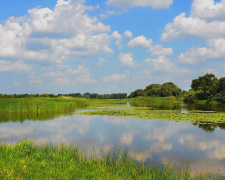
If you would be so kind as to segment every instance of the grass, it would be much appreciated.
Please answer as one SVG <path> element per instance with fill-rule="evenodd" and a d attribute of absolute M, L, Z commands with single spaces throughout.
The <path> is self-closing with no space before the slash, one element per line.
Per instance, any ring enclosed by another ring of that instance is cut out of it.
<path fill-rule="evenodd" d="M 73 110 L 78 107 L 84 107 L 88 104 L 85 98 L 66 98 L 60 97 L 62 98 L 0 98 L 0 113 L 5 113 L 24 112 L 22 113 L 29 112 L 38 112 L 36 113 L 45 112 L 67 112 Z"/>
<path fill-rule="evenodd" d="M 147 166 L 142 162 L 137 163 L 137 162 L 125 153 L 121 154 L 118 150 L 113 153 L 109 152 L 101 159 L 95 156 L 94 154 L 89 158 L 82 152 L 80 152 L 78 148 L 71 145 L 63 144 L 44 144 L 38 145 L 34 142 L 25 140 L 15 145 L 3 143 L 0 144 L 0 179 L 149 179 L 147 180 L 155 179 L 159 180 L 180 179 L 184 180 L 195 179 L 214 179 L 214 176 L 210 173 L 204 172 L 206 173 L 195 175 L 191 174 L 189 168 L 176 167 L 175 171 L 173 164 L 163 165 L 160 167 L 156 167 L 150 164 Z"/>

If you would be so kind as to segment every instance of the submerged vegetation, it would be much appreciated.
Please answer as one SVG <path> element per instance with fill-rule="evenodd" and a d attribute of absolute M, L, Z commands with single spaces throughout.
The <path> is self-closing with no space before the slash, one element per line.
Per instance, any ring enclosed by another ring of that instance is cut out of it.
<path fill-rule="evenodd" d="M 160 179 L 164 180 L 171 179 L 214 179 L 214 176 L 209 172 L 193 175 L 188 167 L 176 166 L 172 164 L 163 165 L 159 167 L 149 164 L 147 165 L 142 162 L 137 163 L 134 159 L 130 158 L 125 151 L 122 155 L 118 150 L 113 153 L 109 152 L 107 154 L 103 154 L 103 158 L 96 157 L 94 150 L 89 158 L 82 152 L 80 152 L 78 148 L 71 145 L 61 144 L 44 144 L 38 145 L 31 141 L 25 140 L 15 145 L 0 143 L 0 178 L 3 179 Z"/>

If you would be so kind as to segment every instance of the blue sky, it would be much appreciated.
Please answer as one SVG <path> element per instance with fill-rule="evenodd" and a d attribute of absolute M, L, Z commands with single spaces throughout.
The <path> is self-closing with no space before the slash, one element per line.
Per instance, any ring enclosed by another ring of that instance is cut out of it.
<path fill-rule="evenodd" d="M 110 93 L 124 92 L 129 93 L 137 89 L 144 88 L 149 84 L 156 83 L 174 82 L 179 87 L 185 90 L 189 89 L 193 79 L 208 73 L 213 73 L 219 78 L 225 76 L 225 38 L 225 0 L 189 0 L 185 1 L 175 0 L 105 0 L 101 1 L 89 0 L 32 0 L 24 0 L 18 1 L 14 0 L 0 1 L 0 79 L 0 93 L 52 93 L 56 94 L 61 93 L 85 92 Z"/>

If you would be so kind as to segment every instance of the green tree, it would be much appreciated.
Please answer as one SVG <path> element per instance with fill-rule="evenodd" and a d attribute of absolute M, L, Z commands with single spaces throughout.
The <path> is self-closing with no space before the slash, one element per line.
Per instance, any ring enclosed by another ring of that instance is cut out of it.
<path fill-rule="evenodd" d="M 189 103 L 194 103 L 196 100 L 195 96 L 196 98 L 195 94 L 196 94 L 193 90 L 189 90 L 191 91 L 186 92 L 184 96 L 184 102 Z"/>
<path fill-rule="evenodd" d="M 133 98 L 139 96 L 143 96 L 143 90 L 142 89 L 138 89 L 133 92 L 131 92 L 131 94 L 127 97 L 129 98 Z"/>
<path fill-rule="evenodd" d="M 160 88 L 161 90 L 161 85 L 159 84 L 152 84 L 148 86 L 144 89 L 144 94 L 148 96 L 159 96 Z"/>
<path fill-rule="evenodd" d="M 192 84 L 191 85 L 192 89 L 196 92 L 196 98 L 200 100 L 205 100 L 212 99 L 213 97 L 217 92 L 217 83 L 218 79 L 216 78 L 214 74 L 208 74 L 208 73 L 203 76 L 201 76 L 197 79 L 192 80 Z"/>
<path fill-rule="evenodd" d="M 168 83 L 164 83 L 161 87 L 159 95 L 162 97 L 176 96 L 180 96 L 182 92 L 182 90 L 175 85 L 175 84 L 171 82 L 166 82 Z"/>

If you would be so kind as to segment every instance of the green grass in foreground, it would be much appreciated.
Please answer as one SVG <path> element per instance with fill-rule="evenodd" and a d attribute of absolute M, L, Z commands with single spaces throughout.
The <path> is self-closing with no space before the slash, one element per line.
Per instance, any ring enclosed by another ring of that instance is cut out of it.
<path fill-rule="evenodd" d="M 188 168 L 177 167 L 177 171 L 174 170 L 170 164 L 161 168 L 152 166 L 145 167 L 144 163 L 137 163 L 125 153 L 121 156 L 118 150 L 113 155 L 109 153 L 105 155 L 103 159 L 93 156 L 89 158 L 77 148 L 70 145 L 63 144 L 59 145 L 53 145 L 49 144 L 37 145 L 33 142 L 25 140 L 15 145 L 7 144 L 4 143 L 0 144 L 0 179 L 144 179 L 167 180 L 180 179 L 184 180 L 193 179 L 214 179 L 211 173 L 203 173 L 199 175 L 193 175 Z"/>
<path fill-rule="evenodd" d="M 225 113 L 220 112 L 202 111 L 193 111 L 189 113 L 181 113 L 180 110 L 157 110 L 147 107 L 136 107 L 116 106 L 112 106 L 107 108 L 101 109 L 93 108 L 93 111 L 84 112 L 80 112 L 79 114 L 86 115 L 105 115 L 127 117 L 131 117 L 143 119 L 167 120 L 176 121 L 181 121 L 194 123 L 205 122 L 211 122 L 220 123 L 225 122 Z"/>
<path fill-rule="evenodd" d="M 1 113 L 5 112 L 9 113 L 14 112 L 49 112 L 53 111 L 64 112 L 73 110 L 78 107 L 83 107 L 87 105 L 87 103 L 86 99 L 82 98 L 64 98 L 60 97 L 62 98 L 0 98 L 0 111 Z"/>

